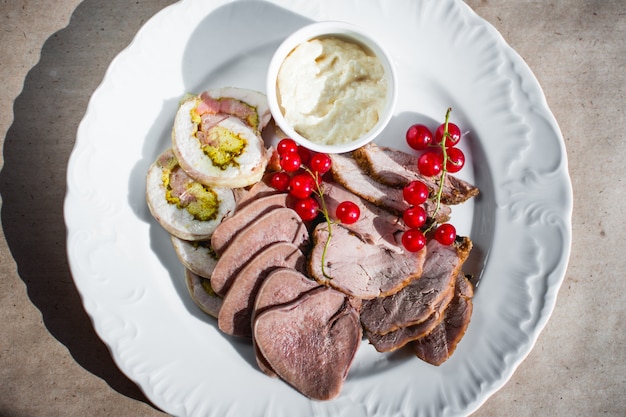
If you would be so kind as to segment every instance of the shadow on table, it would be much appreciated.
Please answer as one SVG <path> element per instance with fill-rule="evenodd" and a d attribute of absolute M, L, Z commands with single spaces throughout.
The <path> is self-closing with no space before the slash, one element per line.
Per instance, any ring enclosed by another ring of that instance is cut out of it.
<path fill-rule="evenodd" d="M 91 95 L 100 83 L 111 60 L 128 45 L 139 28 L 154 14 L 175 1 L 165 0 L 142 2 L 85 0 L 76 8 L 67 27 L 52 35 L 42 47 L 40 62 L 27 74 L 22 91 L 14 103 L 14 121 L 8 131 L 4 145 L 4 166 L 0 174 L 0 193 L 2 197 L 2 222 L 6 238 L 21 278 L 25 282 L 30 300 L 41 311 L 45 325 L 52 335 L 68 348 L 74 359 L 87 370 L 105 380 L 114 389 L 125 396 L 151 404 L 139 388 L 118 369 L 104 343 L 98 338 L 84 309 L 71 276 L 66 255 L 66 231 L 63 216 L 67 162 L 74 144 L 76 131 Z"/>

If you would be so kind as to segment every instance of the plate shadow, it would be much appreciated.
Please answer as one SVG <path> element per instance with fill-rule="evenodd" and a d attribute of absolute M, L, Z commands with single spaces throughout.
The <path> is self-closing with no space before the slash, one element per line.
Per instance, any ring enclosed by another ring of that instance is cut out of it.
<path fill-rule="evenodd" d="M 136 32 L 154 13 L 175 2 L 171 0 L 157 0 L 142 2 L 84 0 L 73 12 L 68 26 L 51 35 L 43 45 L 39 62 L 27 73 L 22 91 L 13 104 L 14 120 L 7 133 L 4 144 L 4 165 L 0 174 L 1 216 L 4 233 L 21 278 L 25 284 L 30 301 L 40 310 L 47 330 L 61 343 L 66 346 L 72 356 L 83 368 L 104 380 L 113 389 L 123 395 L 152 405 L 139 388 L 118 369 L 104 343 L 99 339 L 85 310 L 72 278 L 66 254 L 66 230 L 63 215 L 63 206 L 66 190 L 67 163 L 75 141 L 76 132 L 91 95 L 100 83 L 111 60 L 130 43 Z"/>

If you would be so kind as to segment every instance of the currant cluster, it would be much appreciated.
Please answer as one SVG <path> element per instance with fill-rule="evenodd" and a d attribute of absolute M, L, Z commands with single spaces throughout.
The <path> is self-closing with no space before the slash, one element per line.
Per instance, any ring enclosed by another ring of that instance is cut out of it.
<path fill-rule="evenodd" d="M 304 221 L 313 221 L 321 212 L 330 224 L 331 220 L 324 203 L 323 192 L 320 186 L 323 175 L 329 171 L 332 165 L 332 161 L 328 154 L 312 152 L 308 149 L 299 145 L 290 138 L 284 138 L 277 144 L 277 151 L 282 171 L 276 172 L 270 177 L 270 185 L 277 190 L 288 192 L 294 199 L 293 208 Z M 335 213 L 335 219 L 344 224 L 354 224 L 360 218 L 360 209 L 356 204 L 350 201 L 343 201 L 337 207 Z M 312 196 L 317 194 L 320 202 Z"/>
<path fill-rule="evenodd" d="M 427 243 L 426 235 L 434 229 L 433 236 L 438 242 L 444 245 L 450 245 L 456 240 L 456 229 L 450 222 L 437 225 L 433 223 L 426 227 L 428 216 L 422 205 L 430 198 L 436 201 L 435 212 L 432 217 L 435 217 L 440 206 L 444 181 L 447 173 L 455 173 L 461 170 L 465 163 L 465 155 L 456 145 L 461 141 L 461 131 L 456 124 L 449 122 L 450 108 L 446 112 L 445 121 L 435 131 L 434 135 L 428 127 L 422 124 L 415 124 L 409 127 L 406 133 L 407 144 L 414 150 L 422 151 L 417 163 L 418 171 L 423 175 L 429 177 L 439 176 L 439 188 L 434 191 L 434 195 L 430 196 L 428 187 L 421 181 L 417 180 L 410 183 L 403 188 L 403 198 L 412 206 L 403 212 L 403 220 L 409 228 L 402 236 L 402 242 L 407 251 L 416 252 L 422 249 Z"/>

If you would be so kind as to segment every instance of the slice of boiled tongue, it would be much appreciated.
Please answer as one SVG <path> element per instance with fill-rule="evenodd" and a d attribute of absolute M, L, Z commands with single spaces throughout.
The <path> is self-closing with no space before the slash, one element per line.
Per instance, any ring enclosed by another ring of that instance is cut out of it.
<path fill-rule="evenodd" d="M 257 219 L 275 209 L 287 207 L 287 200 L 288 194 L 284 193 L 278 193 L 261 197 L 243 206 L 238 203 L 234 214 L 227 218 L 216 228 L 211 237 L 211 244 L 214 251 L 218 254 L 222 254 L 229 244 L 233 241 L 234 237 L 248 225 Z"/>
<path fill-rule="evenodd" d="M 252 337 L 252 318 L 255 301 L 259 288 L 269 273 L 280 267 L 289 267 L 298 270 L 304 270 L 305 262 L 305 256 L 296 245 L 289 242 L 277 242 L 270 245 L 250 260 L 236 276 L 224 298 L 222 306 L 219 312 L 218 321 L 219 328 L 225 333 L 230 335 L 248 338 Z"/>
<path fill-rule="evenodd" d="M 299 247 L 305 247 L 308 242 L 309 236 L 308 230 L 299 215 L 292 209 L 283 207 L 274 209 L 255 220 L 238 233 L 219 258 L 211 277 L 211 283 L 216 293 L 223 296 L 225 295 L 237 274 L 246 264 L 262 250 L 277 242 L 290 242 Z"/>
<path fill-rule="evenodd" d="M 320 284 L 306 276 L 298 270 L 291 268 L 277 268 L 268 274 L 258 290 L 252 315 L 252 323 L 254 323 L 254 318 L 264 311 L 277 306 L 290 303 L 299 298 L 304 294 L 315 289 L 320 288 Z M 259 350 L 253 338 L 252 340 L 254 345 L 256 361 L 260 369 L 266 374 L 273 377 L 277 376 Z"/>
<path fill-rule="evenodd" d="M 268 309 L 257 316 L 254 321 L 254 337 L 257 348 L 277 375 L 307 397 L 319 400 L 328 400 L 337 396 L 341 390 L 351 364 L 359 347 L 362 334 L 358 312 L 344 294 L 327 287 L 322 287 L 305 294 L 289 304 Z"/>

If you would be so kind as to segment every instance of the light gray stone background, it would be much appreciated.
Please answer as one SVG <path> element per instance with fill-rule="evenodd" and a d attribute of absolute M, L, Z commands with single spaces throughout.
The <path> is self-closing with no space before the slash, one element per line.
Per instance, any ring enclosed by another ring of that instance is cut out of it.
<path fill-rule="evenodd" d="M 0 416 L 6 417 L 163 416 L 116 367 L 104 344 L 98 339 L 83 308 L 67 266 L 62 210 L 67 162 L 84 109 L 114 56 L 125 48 L 143 23 L 172 0 L 49 0 L 27 1 L 0 0 L 0 136 L 3 150 L 0 189 L 2 197 L 2 238 L 0 242 Z M 509 382 L 477 411 L 474 416 L 626 416 L 626 294 L 626 247 L 625 218 L 626 140 L 625 135 L 626 1 L 616 0 L 466 0 L 472 8 L 498 29 L 508 43 L 524 58 L 537 77 L 564 135 L 574 192 L 573 245 L 568 269 L 553 315 L 527 359 L 519 367 Z"/>

